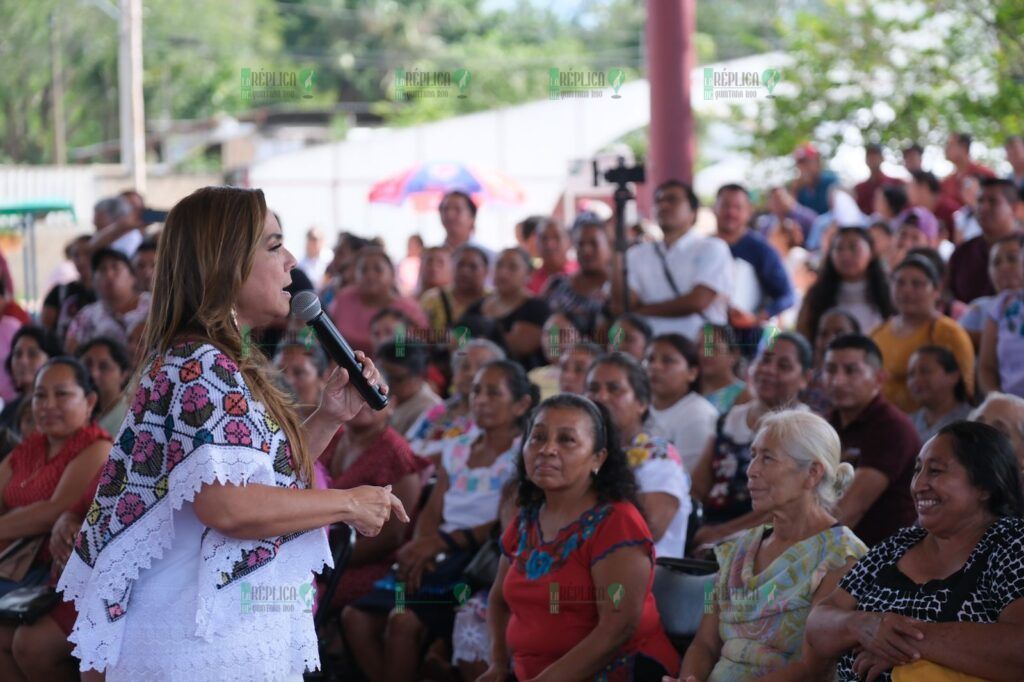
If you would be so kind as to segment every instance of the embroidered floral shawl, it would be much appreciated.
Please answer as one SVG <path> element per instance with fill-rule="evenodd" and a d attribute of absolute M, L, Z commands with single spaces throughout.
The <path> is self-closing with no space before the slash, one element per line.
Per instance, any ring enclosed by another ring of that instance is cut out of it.
<path fill-rule="evenodd" d="M 66 600 L 75 599 L 79 616 L 70 640 L 78 645 L 74 652 L 85 668 L 99 669 L 117 662 L 134 581 L 173 544 L 174 533 L 173 512 L 192 500 L 204 484 L 259 484 L 293 488 L 305 487 L 297 477 L 283 429 L 251 394 L 235 362 L 211 344 L 184 341 L 154 361 L 143 376 L 101 476 L 95 498 L 87 514 L 73 552 L 58 585 Z M 236 604 L 240 590 L 223 589 L 259 571 L 259 577 L 296 583 L 309 580 L 310 573 L 332 563 L 324 532 L 317 530 L 258 540 L 235 540 L 208 528 L 202 539 L 195 635 L 207 639 L 241 610 Z M 311 653 L 311 670 L 318 661 L 315 650 Z M 281 552 L 292 560 L 281 564 Z"/>

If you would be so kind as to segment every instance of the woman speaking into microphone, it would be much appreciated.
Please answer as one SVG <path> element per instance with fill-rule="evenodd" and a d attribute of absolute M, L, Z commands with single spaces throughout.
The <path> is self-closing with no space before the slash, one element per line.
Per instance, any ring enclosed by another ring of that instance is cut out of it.
<path fill-rule="evenodd" d="M 260 327 L 288 316 L 290 271 L 297 263 L 283 245 L 283 235 L 260 190 L 208 186 L 183 199 L 169 213 L 160 240 L 151 307 L 144 342 L 147 359 L 133 383 L 134 397 L 99 481 L 98 489 L 59 584 L 66 599 L 75 599 L 79 617 L 70 637 L 83 670 L 106 670 L 106 679 L 271 680 L 296 679 L 320 666 L 312 616 L 312 573 L 332 561 L 323 526 L 344 521 L 365 535 L 376 535 L 391 513 L 408 522 L 406 512 L 388 487 L 361 487 L 349 490 L 317 490 L 312 487 L 313 463 L 342 423 L 354 416 L 363 402 L 343 369 L 330 376 L 319 408 L 301 424 L 284 394 L 272 382 L 268 360 L 243 344 L 242 327 Z M 367 381 L 377 385 L 381 378 L 373 364 L 359 353 Z"/>

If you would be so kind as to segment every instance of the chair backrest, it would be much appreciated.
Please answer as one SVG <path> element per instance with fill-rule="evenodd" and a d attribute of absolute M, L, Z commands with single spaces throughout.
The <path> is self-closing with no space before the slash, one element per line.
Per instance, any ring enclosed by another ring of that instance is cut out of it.
<path fill-rule="evenodd" d="M 314 619 L 315 628 L 320 628 L 326 621 L 327 615 L 331 611 L 330 605 L 354 548 L 357 538 L 355 529 L 342 522 L 331 527 L 328 537 L 332 550 L 334 566 L 325 576 L 326 582 L 325 588 L 321 595 L 318 609 Z"/>
<path fill-rule="evenodd" d="M 670 638 L 693 637 L 697 631 L 705 611 L 707 596 L 716 577 L 716 573 L 683 571 L 659 561 L 655 569 L 655 577 L 652 591 L 665 630 Z"/>
<path fill-rule="evenodd" d="M 703 505 L 701 501 L 691 496 L 691 510 L 688 518 L 684 552 L 685 555 L 689 556 L 693 550 L 693 539 L 696 533 L 703 524 Z"/>

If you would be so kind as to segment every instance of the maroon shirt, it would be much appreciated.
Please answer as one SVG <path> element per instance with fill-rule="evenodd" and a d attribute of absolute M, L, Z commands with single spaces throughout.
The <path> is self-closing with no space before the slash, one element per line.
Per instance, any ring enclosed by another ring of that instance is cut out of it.
<path fill-rule="evenodd" d="M 955 171 L 943 179 L 940 183 L 940 194 L 953 200 L 958 208 L 964 204 L 961 192 L 961 184 L 964 177 L 968 175 L 975 175 L 984 178 L 990 178 L 995 177 L 995 173 L 987 167 L 970 160 L 963 171 Z"/>
<path fill-rule="evenodd" d="M 954 214 L 961 206 L 954 199 L 940 195 L 931 210 L 939 221 L 942 227 L 943 233 L 940 233 L 940 237 L 946 238 L 952 240 L 955 225 Z"/>
<path fill-rule="evenodd" d="M 857 469 L 866 467 L 876 469 L 888 477 L 889 485 L 852 530 L 869 547 L 874 546 L 901 528 L 913 525 L 916 520 L 916 511 L 910 492 L 914 465 L 922 443 L 909 417 L 878 394 L 854 420 L 843 428 L 837 411 L 833 411 L 830 421 L 841 439 L 842 460 L 850 463 Z"/>
<path fill-rule="evenodd" d="M 949 288 L 956 300 L 969 303 L 981 296 L 990 296 L 996 293 L 988 274 L 989 245 L 983 235 L 979 235 L 959 245 L 951 256 L 948 265 L 948 280 Z"/>
<path fill-rule="evenodd" d="M 406 475 L 420 472 L 429 466 L 429 462 L 413 453 L 407 440 L 389 425 L 374 442 L 365 448 L 362 454 L 343 471 L 336 476 L 330 476 L 330 465 L 344 432 L 344 427 L 340 427 L 318 460 L 328 471 L 328 487 L 336 489 L 349 489 L 364 485 L 383 486 L 396 483 Z M 348 566 L 330 605 L 339 609 L 372 591 L 374 582 L 384 577 L 390 569 L 396 557 L 394 553 L 357 566 Z M 416 521 L 414 517 L 409 531 Z"/>
<path fill-rule="evenodd" d="M 854 189 L 856 202 L 862 213 L 869 216 L 874 213 L 874 196 L 877 189 L 884 186 L 902 184 L 900 180 L 888 176 L 881 172 L 878 178 L 870 177 L 866 180 L 856 185 Z"/>

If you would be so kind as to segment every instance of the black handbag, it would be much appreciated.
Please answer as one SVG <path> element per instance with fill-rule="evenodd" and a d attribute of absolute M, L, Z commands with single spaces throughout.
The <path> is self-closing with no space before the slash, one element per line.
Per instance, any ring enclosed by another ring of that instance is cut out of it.
<path fill-rule="evenodd" d="M 463 571 L 463 579 L 471 587 L 473 592 L 492 586 L 497 575 L 501 554 L 499 540 L 492 537 L 480 547 L 476 554 Z"/>
<path fill-rule="evenodd" d="M 0 622 L 18 625 L 31 624 L 48 613 L 60 602 L 61 597 L 52 586 L 41 585 L 37 586 L 16 588 L 0 598 Z"/>

